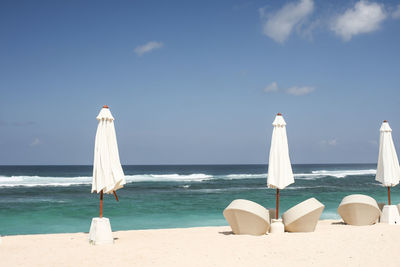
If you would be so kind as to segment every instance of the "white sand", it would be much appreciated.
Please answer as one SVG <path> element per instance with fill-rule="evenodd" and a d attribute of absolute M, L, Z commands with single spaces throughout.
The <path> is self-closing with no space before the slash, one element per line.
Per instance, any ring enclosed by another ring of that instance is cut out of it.
<path fill-rule="evenodd" d="M 320 221 L 315 232 L 311 233 L 287 233 L 280 235 L 248 236 L 238 236 L 231 234 L 229 227 L 208 227 L 181 229 L 143 230 L 114 232 L 115 245 L 89 246 L 87 233 L 10 236 L 3 236 L 0 248 L 0 266 L 292 266 L 400 266 L 400 225 L 379 224 L 371 226 L 353 226 L 343 225 L 336 221 Z"/>

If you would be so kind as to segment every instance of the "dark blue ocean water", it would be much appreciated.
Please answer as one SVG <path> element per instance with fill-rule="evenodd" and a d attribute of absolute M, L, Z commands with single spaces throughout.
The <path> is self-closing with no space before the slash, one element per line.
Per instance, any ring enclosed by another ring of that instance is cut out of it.
<path fill-rule="evenodd" d="M 110 218 L 113 230 L 166 228 L 227 225 L 221 212 L 233 199 L 242 198 L 252 200 L 266 207 L 275 207 L 275 190 L 266 188 L 267 165 L 166 165 L 164 166 L 123 166 L 128 184 L 117 192 L 121 202 L 117 203 L 112 195 L 106 195 L 104 202 L 104 216 Z M 99 195 L 90 193 L 92 166 L 0 166 L 0 235 L 71 232 L 88 232 L 92 217 L 98 216 L 99 208 Z M 326 205 L 322 218 L 339 218 L 336 212 L 337 207 L 344 196 L 355 193 L 367 194 L 373 197 L 379 202 L 387 201 L 387 190 L 374 180 L 376 164 L 330 164 L 328 165 L 293 165 L 296 182 L 280 192 L 280 209 L 281 213 L 296 204 L 310 197 L 315 197 Z M 395 186 L 392 190 L 392 201 L 396 203 L 400 202 L 400 190 Z"/>

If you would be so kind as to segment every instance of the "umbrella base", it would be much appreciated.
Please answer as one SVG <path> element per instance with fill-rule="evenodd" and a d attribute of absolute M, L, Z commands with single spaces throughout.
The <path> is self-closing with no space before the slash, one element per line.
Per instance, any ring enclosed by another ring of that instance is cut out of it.
<path fill-rule="evenodd" d="M 93 218 L 92 221 L 90 228 L 89 235 L 89 243 L 95 245 L 108 244 L 112 244 L 114 243 L 110 222 L 108 218 Z"/>
<path fill-rule="evenodd" d="M 382 223 L 395 224 L 400 224 L 400 217 L 398 209 L 396 205 L 385 205 L 383 208 L 382 213 L 380 218 L 380 222 Z"/>
<path fill-rule="evenodd" d="M 279 234 L 284 233 L 284 224 L 282 223 L 282 219 L 272 219 L 272 222 L 270 228 L 270 233 L 273 234 Z"/>

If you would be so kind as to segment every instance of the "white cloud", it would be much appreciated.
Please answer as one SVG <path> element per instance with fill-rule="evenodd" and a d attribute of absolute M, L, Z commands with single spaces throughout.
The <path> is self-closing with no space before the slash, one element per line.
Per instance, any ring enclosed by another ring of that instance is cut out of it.
<path fill-rule="evenodd" d="M 309 94 L 315 90 L 315 88 L 310 86 L 295 86 L 282 90 L 284 91 L 288 94 L 289 94 L 297 96 Z M 281 87 L 280 89 L 277 83 L 277 82 L 273 82 L 263 89 L 266 94 L 267 93 L 276 92 L 281 91 Z"/>
<path fill-rule="evenodd" d="M 289 3 L 282 7 L 279 11 L 274 14 L 265 14 L 264 9 L 260 9 L 260 14 L 262 18 L 267 18 L 263 26 L 263 33 L 277 42 L 281 43 L 285 42 L 291 33 L 294 27 L 301 25 L 308 16 L 312 13 L 314 9 L 314 5 L 313 0 L 300 0 L 299 2 L 293 3 Z"/>
<path fill-rule="evenodd" d="M 300 29 L 297 30 L 297 33 L 301 36 L 309 40 L 313 40 L 313 33 L 317 28 L 322 26 L 321 20 L 319 19 L 317 19 L 309 23 Z"/>
<path fill-rule="evenodd" d="M 326 140 L 322 140 L 321 143 L 323 145 L 336 146 L 337 144 L 337 140 L 335 137 L 334 139 Z"/>
<path fill-rule="evenodd" d="M 373 32 L 379 29 L 381 23 L 387 16 L 384 10 L 383 5 L 376 3 L 370 3 L 362 0 L 357 2 L 354 7 L 347 10 L 342 14 L 335 18 L 331 28 L 335 33 L 343 38 L 343 40 L 348 41 L 355 35 L 365 33 Z"/>
<path fill-rule="evenodd" d="M 163 47 L 165 45 L 161 42 L 151 41 L 141 46 L 137 46 L 134 50 L 136 54 L 140 56 L 144 54 L 152 51 L 153 50 L 158 49 Z"/>
<path fill-rule="evenodd" d="M 308 86 L 294 86 L 289 88 L 285 91 L 289 94 L 297 96 L 301 95 L 305 95 L 310 93 L 314 91 L 315 89 L 314 87 Z"/>
<path fill-rule="evenodd" d="M 399 19 L 400 17 L 400 3 L 392 14 L 392 18 L 395 19 Z"/>
<path fill-rule="evenodd" d="M 273 82 L 270 84 L 265 88 L 264 87 L 264 92 L 268 93 L 271 92 L 276 92 L 280 89 L 279 88 L 276 82 Z"/>
<path fill-rule="evenodd" d="M 36 146 L 41 144 L 41 140 L 40 142 L 39 138 L 35 138 L 30 144 L 30 146 Z"/>
<path fill-rule="evenodd" d="M 330 139 L 332 140 L 328 140 L 328 145 L 332 146 L 336 146 L 337 144 L 337 139 Z"/>

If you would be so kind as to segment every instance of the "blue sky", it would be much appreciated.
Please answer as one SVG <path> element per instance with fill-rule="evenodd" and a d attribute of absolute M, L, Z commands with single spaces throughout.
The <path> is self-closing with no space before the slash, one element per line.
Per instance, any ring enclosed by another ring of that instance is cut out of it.
<path fill-rule="evenodd" d="M 380 123 L 386 118 L 392 127 L 395 145 L 400 148 L 400 1 L 321 1 L 311 0 L 267 1 L 1 1 L 0 6 L 0 164 L 92 164 L 94 140 L 97 124 L 96 117 L 103 104 L 109 105 L 115 118 L 121 160 L 125 164 L 170 164 L 267 163 L 273 122 L 276 112 L 282 112 L 286 120 L 292 163 L 373 163 L 377 160 Z"/>

